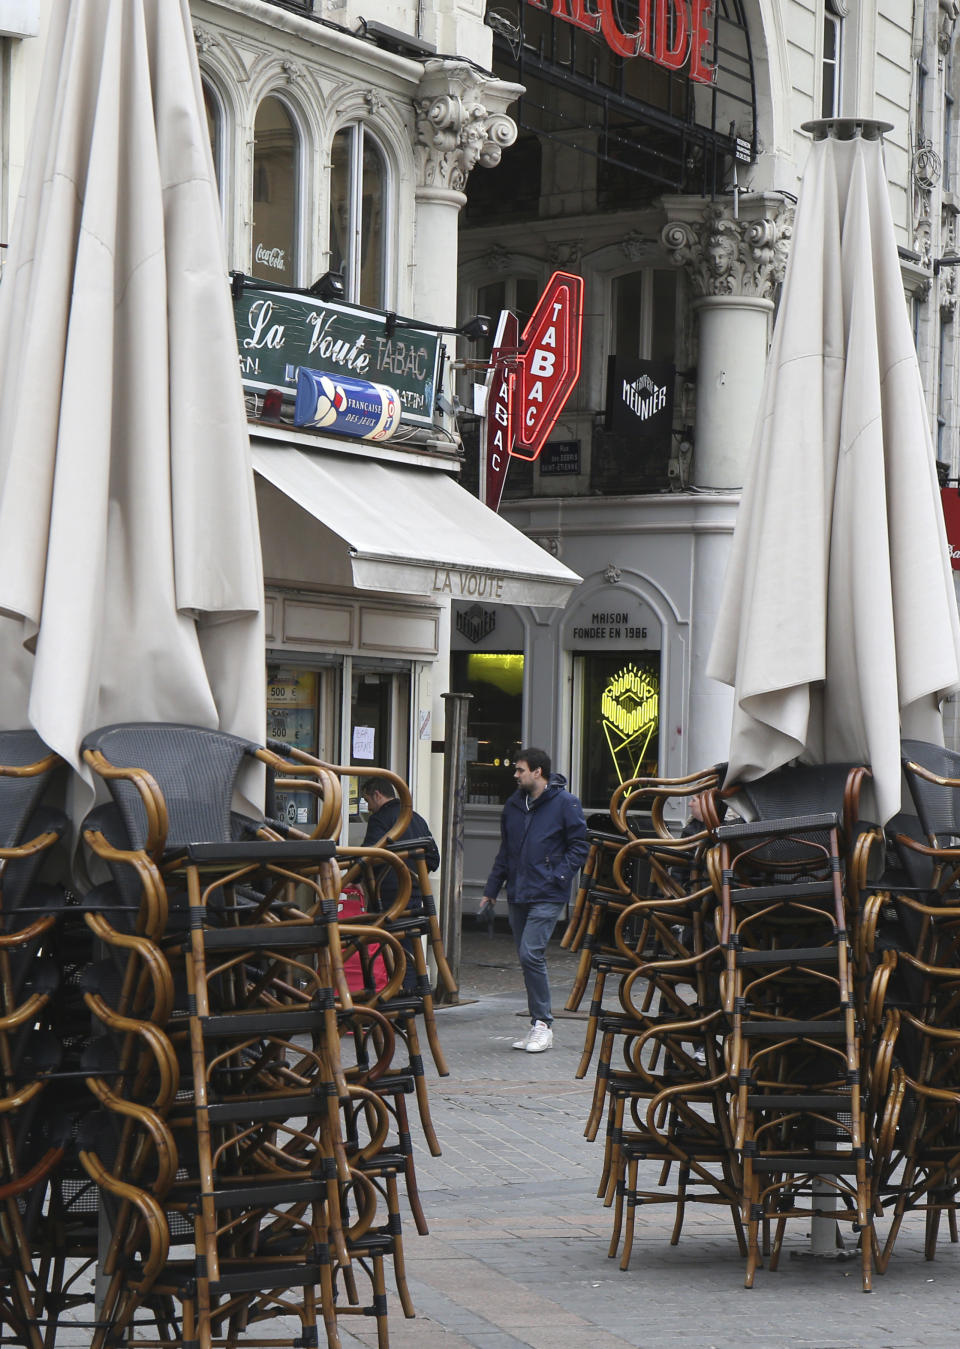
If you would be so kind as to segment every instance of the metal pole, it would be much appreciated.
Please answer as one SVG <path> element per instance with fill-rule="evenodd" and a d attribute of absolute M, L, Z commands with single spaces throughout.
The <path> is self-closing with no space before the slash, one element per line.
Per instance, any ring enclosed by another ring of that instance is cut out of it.
<path fill-rule="evenodd" d="M 445 705 L 444 767 L 443 782 L 443 811 L 441 841 L 442 867 L 440 893 L 440 924 L 447 960 L 458 988 L 460 980 L 463 860 L 464 809 L 466 790 L 465 738 L 470 694 L 447 692 L 441 695 Z M 457 1002 L 459 997 L 438 988 L 437 1001 Z"/>

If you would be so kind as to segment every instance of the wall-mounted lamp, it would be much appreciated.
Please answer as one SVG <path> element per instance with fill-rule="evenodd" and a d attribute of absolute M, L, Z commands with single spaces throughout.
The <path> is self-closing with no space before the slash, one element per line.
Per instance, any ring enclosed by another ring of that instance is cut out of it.
<path fill-rule="evenodd" d="M 939 258 L 935 258 L 933 262 L 933 269 L 934 275 L 938 275 L 942 268 L 960 266 L 960 255 L 952 253 L 948 253 Z"/>
<path fill-rule="evenodd" d="M 245 290 L 268 290 L 301 295 L 311 295 L 324 300 L 343 300 L 345 292 L 345 283 L 341 273 L 331 271 L 323 274 L 307 289 L 263 278 L 256 277 L 234 270 L 229 273 L 232 297 L 235 301 L 239 299 Z"/>
<path fill-rule="evenodd" d="M 325 301 L 343 300 L 345 296 L 345 281 L 342 273 L 329 271 L 319 277 L 308 289 L 309 293 Z"/>
<path fill-rule="evenodd" d="M 386 334 L 389 339 L 398 327 L 411 330 L 463 336 L 474 342 L 490 336 L 492 329 L 492 319 L 485 315 L 475 315 L 460 326 L 450 327 L 402 317 L 393 312 L 386 312 Z"/>

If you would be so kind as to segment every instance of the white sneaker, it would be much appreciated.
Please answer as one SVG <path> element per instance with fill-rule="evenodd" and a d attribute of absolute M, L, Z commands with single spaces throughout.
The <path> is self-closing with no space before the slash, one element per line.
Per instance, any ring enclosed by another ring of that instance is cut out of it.
<path fill-rule="evenodd" d="M 553 1033 L 551 1028 L 546 1022 L 536 1021 L 533 1026 L 524 1047 L 527 1053 L 538 1053 L 543 1052 L 551 1048 L 553 1043 Z"/>
<path fill-rule="evenodd" d="M 511 1045 L 514 1050 L 526 1050 L 533 1033 L 534 1028 L 532 1024 L 526 1034 Z"/>

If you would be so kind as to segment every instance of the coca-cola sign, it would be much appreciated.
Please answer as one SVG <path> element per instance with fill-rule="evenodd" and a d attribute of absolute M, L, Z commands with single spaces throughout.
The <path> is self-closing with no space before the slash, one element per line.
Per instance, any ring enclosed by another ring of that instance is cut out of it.
<path fill-rule="evenodd" d="M 954 570 L 960 570 L 960 493 L 956 487 L 946 487 L 941 489 L 941 497 L 945 522 L 947 540 L 951 563 Z"/>
<path fill-rule="evenodd" d="M 286 250 L 276 247 L 270 248 L 261 243 L 256 245 L 255 254 L 255 259 L 258 264 L 277 271 L 286 271 Z"/>

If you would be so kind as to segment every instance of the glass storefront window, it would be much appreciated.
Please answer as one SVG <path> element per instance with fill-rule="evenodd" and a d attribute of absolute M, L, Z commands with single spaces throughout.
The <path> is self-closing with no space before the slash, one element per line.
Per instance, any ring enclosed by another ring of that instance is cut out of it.
<path fill-rule="evenodd" d="M 296 247 L 299 186 L 299 136 L 290 112 L 279 98 L 268 96 L 259 105 L 255 119 L 253 169 L 253 241 L 252 274 L 262 279 L 293 285 L 296 281 Z"/>
<path fill-rule="evenodd" d="M 515 758 L 521 747 L 524 656 L 520 653 L 460 652 L 452 653 L 452 683 L 455 691 L 472 694 L 474 699 L 469 705 L 467 735 L 467 801 L 472 804 L 502 805 L 516 787 L 513 776 Z"/>
<path fill-rule="evenodd" d="M 592 808 L 603 810 L 619 783 L 638 776 L 655 776 L 658 771 L 660 708 L 660 652 L 591 652 L 577 657 L 579 668 L 581 748 L 581 799 Z"/>
<path fill-rule="evenodd" d="M 372 773 L 384 768 L 408 779 L 410 762 L 411 677 L 408 669 L 370 668 L 353 662 L 350 674 L 350 713 L 348 730 L 341 732 L 341 691 L 346 672 L 339 663 L 310 668 L 293 657 L 289 662 L 273 659 L 267 666 L 267 738 L 308 752 L 329 763 L 353 764 Z M 316 799 L 312 793 L 292 790 L 275 794 L 278 817 L 297 827 L 312 826 L 318 818 Z M 358 797 L 359 778 L 344 776 L 342 785 L 351 824 L 365 822 L 365 803 Z"/>
<path fill-rule="evenodd" d="M 272 665 L 267 669 L 267 738 L 313 754 L 317 753 L 319 725 L 319 675 L 317 671 Z M 288 824 L 299 827 L 309 826 L 317 822 L 317 802 L 311 792 L 278 791 L 276 795 L 277 814 Z"/>

